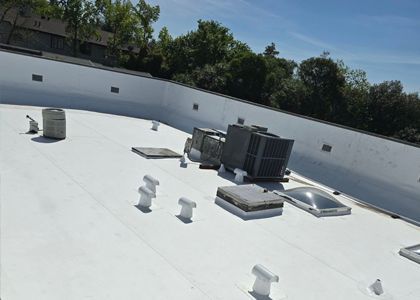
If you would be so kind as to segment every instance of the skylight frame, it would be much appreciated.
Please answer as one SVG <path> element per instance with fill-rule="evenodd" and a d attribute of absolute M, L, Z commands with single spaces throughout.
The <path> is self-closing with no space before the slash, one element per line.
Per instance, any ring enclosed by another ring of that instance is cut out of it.
<path fill-rule="evenodd" d="M 335 199 L 331 199 L 331 200 L 340 204 L 341 206 L 340 207 L 332 208 L 316 208 L 302 201 L 291 196 L 280 191 L 275 191 L 273 192 L 281 196 L 289 203 L 310 213 L 317 217 L 336 216 L 346 215 L 351 214 L 351 207 L 345 205 L 339 201 Z"/>
<path fill-rule="evenodd" d="M 400 249 L 399 254 L 419 264 L 420 264 L 420 244 L 417 244 L 415 245 L 403 248 Z"/>

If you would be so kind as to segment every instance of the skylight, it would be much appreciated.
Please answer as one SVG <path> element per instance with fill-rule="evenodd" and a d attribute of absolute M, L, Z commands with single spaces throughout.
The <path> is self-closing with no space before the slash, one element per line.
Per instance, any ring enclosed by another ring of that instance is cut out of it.
<path fill-rule="evenodd" d="M 285 198 L 288 202 L 313 214 L 317 216 L 327 216 L 349 214 L 351 213 L 351 208 L 346 206 L 327 193 L 319 189 L 311 187 L 298 187 L 300 188 L 295 188 L 284 191 L 277 191 L 277 193 Z"/>
<path fill-rule="evenodd" d="M 420 263 L 420 244 L 418 244 L 416 245 L 404 248 L 401 249 L 399 253 L 403 256 L 418 263 Z"/>

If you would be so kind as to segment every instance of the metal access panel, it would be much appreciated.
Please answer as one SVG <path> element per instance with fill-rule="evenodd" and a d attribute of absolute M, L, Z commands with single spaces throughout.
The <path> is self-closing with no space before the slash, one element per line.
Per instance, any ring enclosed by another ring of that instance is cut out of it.
<path fill-rule="evenodd" d="M 221 163 L 221 158 L 225 142 L 225 137 L 215 136 L 211 135 L 208 135 L 204 136 L 201 154 L 201 159 L 208 162 L 218 165 Z"/>
<path fill-rule="evenodd" d="M 204 137 L 207 136 L 218 136 L 219 134 L 219 132 L 217 130 L 208 128 L 194 128 L 192 138 L 192 148 L 193 148 L 201 152 L 202 152 L 203 148 Z"/>
<path fill-rule="evenodd" d="M 141 156 L 149 159 L 170 158 L 180 158 L 183 156 L 169 149 L 165 148 L 161 148 L 141 147 L 132 147 L 132 151 L 137 154 L 141 155 Z"/>
<path fill-rule="evenodd" d="M 238 168 L 242 169 L 245 161 L 246 155 L 251 137 L 252 132 L 256 131 L 257 129 L 253 127 L 246 126 L 234 124 L 235 125 L 229 125 L 227 133 L 226 140 L 223 151 L 221 161 L 227 168 L 232 169 Z"/>

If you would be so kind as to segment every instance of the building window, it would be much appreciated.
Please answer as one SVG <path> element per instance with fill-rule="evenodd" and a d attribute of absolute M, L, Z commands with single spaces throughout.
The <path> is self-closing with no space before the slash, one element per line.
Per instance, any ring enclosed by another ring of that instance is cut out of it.
<path fill-rule="evenodd" d="M 237 120 L 237 124 L 243 125 L 245 123 L 245 119 L 244 118 L 240 118 L 240 116 Z"/>
<path fill-rule="evenodd" d="M 198 111 L 199 107 L 200 106 L 196 103 L 194 103 L 193 106 L 193 110 Z"/>
<path fill-rule="evenodd" d="M 64 38 L 55 36 L 51 36 L 51 48 L 54 49 L 63 49 L 64 47 Z"/>
<path fill-rule="evenodd" d="M 90 57 L 92 49 L 91 46 L 91 44 L 86 42 L 85 42 L 81 44 L 80 44 L 79 48 L 80 52 L 81 53 L 85 55 L 89 55 Z"/>

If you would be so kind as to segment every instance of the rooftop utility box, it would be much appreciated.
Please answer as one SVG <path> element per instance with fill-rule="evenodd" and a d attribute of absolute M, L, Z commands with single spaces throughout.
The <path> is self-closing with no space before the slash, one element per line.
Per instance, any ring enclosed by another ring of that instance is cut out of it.
<path fill-rule="evenodd" d="M 204 128 L 194 128 L 193 133 L 192 139 L 191 148 L 196 150 L 200 152 L 201 156 L 200 157 L 201 160 L 215 164 L 220 164 L 221 157 L 225 140 L 225 133 L 214 129 Z"/>
<path fill-rule="evenodd" d="M 225 137 L 216 136 L 210 135 L 206 135 L 203 140 L 203 144 L 202 148 L 201 157 L 203 160 L 217 165 L 221 164 L 221 158 L 224 145 L 225 141 Z"/>
<path fill-rule="evenodd" d="M 247 177 L 251 180 L 279 180 L 283 179 L 284 175 L 291 152 L 294 140 L 282 138 L 274 134 L 269 133 L 266 128 L 255 126 L 236 125 L 229 125 L 226 138 L 226 142 L 224 146 L 221 161 L 227 168 L 232 170 L 238 168 L 247 172 Z"/>
<path fill-rule="evenodd" d="M 66 122 L 65 111 L 61 109 L 55 108 L 47 108 L 42 110 L 43 122 L 43 136 L 50 138 L 59 139 L 66 139 Z"/>

